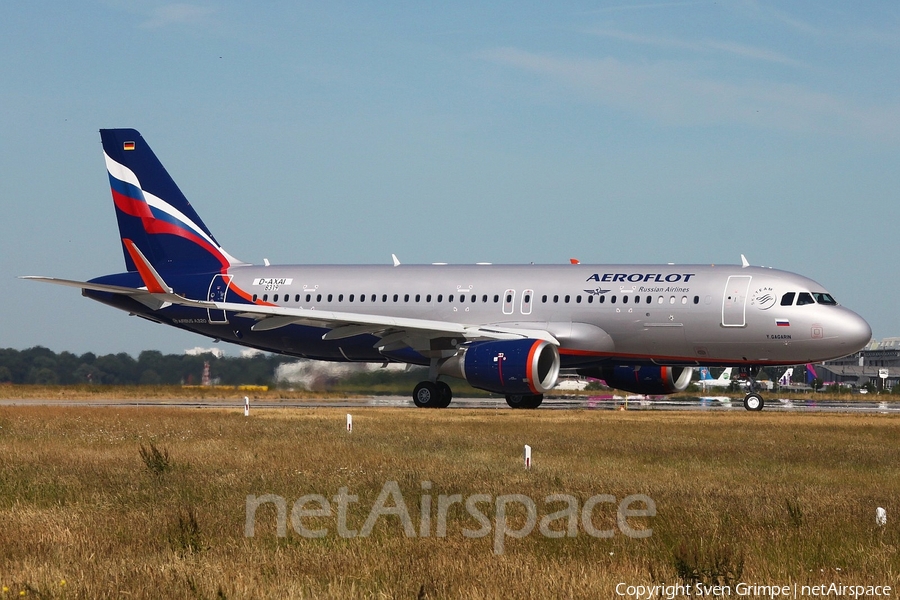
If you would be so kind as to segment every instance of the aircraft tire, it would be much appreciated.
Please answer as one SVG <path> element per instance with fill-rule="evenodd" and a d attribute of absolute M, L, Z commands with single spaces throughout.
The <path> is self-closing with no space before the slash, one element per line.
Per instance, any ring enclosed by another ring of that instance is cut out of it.
<path fill-rule="evenodd" d="M 434 406 L 437 408 L 447 408 L 450 404 L 452 400 L 452 390 L 448 384 L 442 381 L 439 381 L 435 383 L 439 396 L 438 401 Z"/>
<path fill-rule="evenodd" d="M 524 395 L 513 394 L 505 396 L 507 403 L 511 408 L 520 409 L 534 409 L 540 406 L 543 400 L 543 394 L 529 395 Z"/>
<path fill-rule="evenodd" d="M 744 398 L 744 408 L 749 411 L 761 411 L 764 406 L 764 401 L 761 395 L 755 392 L 752 392 L 747 394 Z"/>
<path fill-rule="evenodd" d="M 515 409 L 524 408 L 527 401 L 528 396 L 520 394 L 507 394 L 505 398 L 507 403 L 511 408 Z"/>
<path fill-rule="evenodd" d="M 416 385 L 413 394 L 413 400 L 415 405 L 420 408 L 430 408 L 438 406 L 440 402 L 441 395 L 436 384 L 429 381 L 423 381 Z"/>

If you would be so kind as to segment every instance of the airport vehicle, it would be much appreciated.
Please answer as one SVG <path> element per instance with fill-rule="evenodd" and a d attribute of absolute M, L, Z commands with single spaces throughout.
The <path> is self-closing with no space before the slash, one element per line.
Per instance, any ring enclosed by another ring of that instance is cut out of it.
<path fill-rule="evenodd" d="M 732 369 L 731 367 L 725 369 L 718 378 L 714 379 L 711 375 L 708 367 L 700 367 L 700 378 L 698 382 L 702 389 L 706 389 L 710 387 L 728 388 L 732 383 L 731 377 Z"/>
<path fill-rule="evenodd" d="M 557 382 L 560 368 L 575 369 L 580 376 L 605 380 L 612 387 L 640 394 L 669 394 L 686 388 L 696 365 L 746 368 L 753 374 L 765 365 L 788 365 L 832 359 L 858 351 L 870 341 L 871 329 L 863 318 L 837 303 L 820 284 L 791 272 L 751 267 L 742 255 L 742 265 L 442 265 L 365 265 L 250 265 L 230 256 L 213 236 L 137 130 L 105 129 L 100 132 L 127 270 L 84 282 L 44 277 L 30 279 L 81 288 L 85 296 L 138 316 L 220 340 L 273 352 L 319 360 L 410 363 L 429 367 L 427 379 L 416 386 L 412 400 L 419 407 L 447 407 L 453 394 L 444 377 L 460 377 L 476 388 L 505 395 L 510 407 L 536 408 Z M 753 385 L 743 401 L 748 410 L 762 410 L 764 400 Z"/>

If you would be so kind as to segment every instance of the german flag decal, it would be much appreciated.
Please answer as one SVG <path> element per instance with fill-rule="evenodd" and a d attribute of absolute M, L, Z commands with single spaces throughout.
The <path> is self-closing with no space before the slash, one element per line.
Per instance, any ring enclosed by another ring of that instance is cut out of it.
<path fill-rule="evenodd" d="M 131 141 L 127 141 L 123 143 L 123 150 L 128 151 L 134 150 L 135 148 L 135 142 Z"/>

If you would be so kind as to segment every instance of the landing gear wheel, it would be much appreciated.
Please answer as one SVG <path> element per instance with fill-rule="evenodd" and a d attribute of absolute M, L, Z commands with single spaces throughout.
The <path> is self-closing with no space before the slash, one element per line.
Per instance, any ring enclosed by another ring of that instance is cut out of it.
<path fill-rule="evenodd" d="M 511 408 L 534 409 L 541 405 L 543 398 L 543 394 L 529 395 L 512 394 L 510 395 L 506 395 L 506 402 Z"/>
<path fill-rule="evenodd" d="M 755 392 L 751 392 L 746 395 L 743 403 L 746 410 L 751 411 L 761 411 L 764 406 L 764 401 L 761 395 Z"/>
<path fill-rule="evenodd" d="M 441 396 L 435 383 L 428 381 L 423 381 L 416 386 L 413 393 L 413 400 L 415 405 L 420 408 L 431 408 L 439 405 Z"/>
<path fill-rule="evenodd" d="M 526 402 L 527 395 L 515 394 L 510 395 L 506 395 L 506 401 L 509 406 L 514 409 L 523 408 Z"/>
<path fill-rule="evenodd" d="M 528 403 L 523 408 L 534 409 L 538 408 L 541 404 L 543 400 L 543 394 L 538 394 L 536 395 L 526 396 Z"/>
<path fill-rule="evenodd" d="M 452 398 L 452 391 L 449 385 L 441 380 L 435 383 L 439 397 L 437 402 L 434 406 L 438 408 L 445 408 L 450 405 Z"/>

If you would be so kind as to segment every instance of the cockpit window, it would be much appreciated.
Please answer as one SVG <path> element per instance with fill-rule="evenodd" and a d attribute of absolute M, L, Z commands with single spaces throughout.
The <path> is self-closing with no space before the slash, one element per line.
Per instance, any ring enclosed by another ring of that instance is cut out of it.
<path fill-rule="evenodd" d="M 815 303 L 815 301 L 810 293 L 806 292 L 799 292 L 797 300 L 797 306 L 801 306 Z"/>
<path fill-rule="evenodd" d="M 791 306 L 793 303 L 795 295 L 795 292 L 790 292 L 784 294 L 781 299 L 781 306 Z"/>
<path fill-rule="evenodd" d="M 831 295 L 827 293 L 821 292 L 812 294 L 818 304 L 833 306 L 838 304 Z"/>

